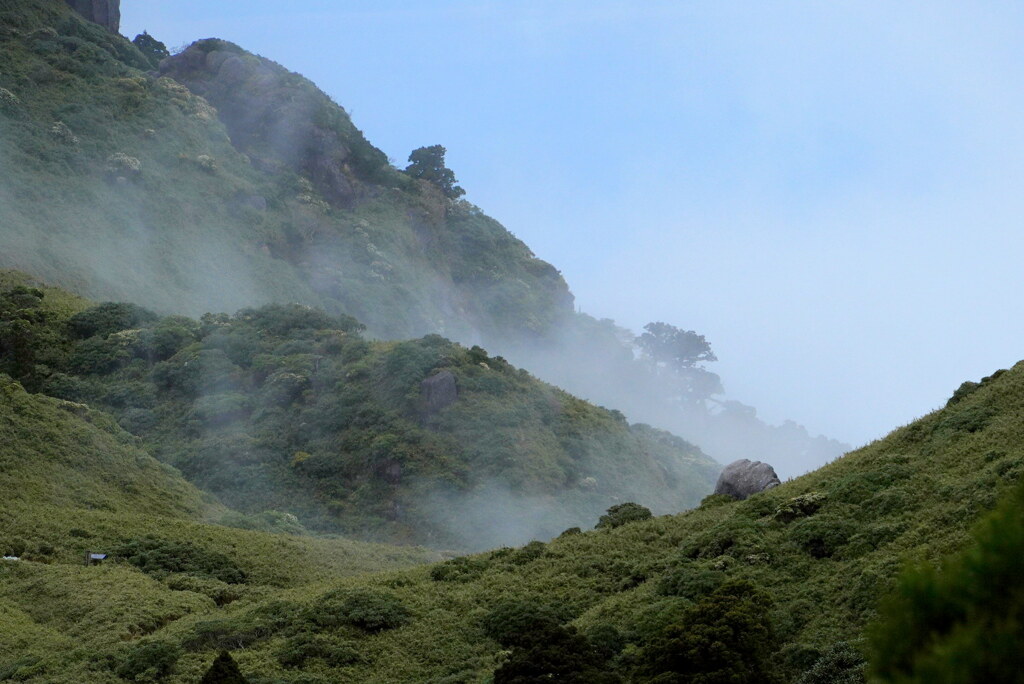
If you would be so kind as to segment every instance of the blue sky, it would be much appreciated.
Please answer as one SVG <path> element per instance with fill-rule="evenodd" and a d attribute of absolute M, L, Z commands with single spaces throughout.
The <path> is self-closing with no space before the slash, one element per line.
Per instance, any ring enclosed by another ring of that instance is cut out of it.
<path fill-rule="evenodd" d="M 859 445 L 940 406 L 962 380 L 978 378 L 1024 357 L 1024 318 L 1020 314 L 1024 148 L 1024 4 L 1007 2 L 788 2 L 548 0 L 222 1 L 126 2 L 122 4 L 122 32 L 131 37 L 144 29 L 174 48 L 202 37 L 224 37 L 309 77 L 349 111 L 370 140 L 401 166 L 412 148 L 440 142 L 469 199 L 494 216 L 564 273 L 583 311 L 637 329 L 656 319 L 706 334 L 721 361 L 715 365 L 732 397 L 755 405 L 766 420 L 793 419 L 811 429 Z"/>

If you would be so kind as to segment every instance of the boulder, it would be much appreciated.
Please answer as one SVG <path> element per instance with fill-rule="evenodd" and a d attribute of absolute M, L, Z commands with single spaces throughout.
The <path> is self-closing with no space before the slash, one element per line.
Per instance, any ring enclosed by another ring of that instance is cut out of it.
<path fill-rule="evenodd" d="M 769 464 L 758 461 L 751 461 L 747 459 L 741 459 L 727 465 L 719 477 L 714 493 L 727 495 L 739 500 L 743 500 L 756 493 L 778 486 L 781 482 L 774 470 Z"/>
<path fill-rule="evenodd" d="M 119 32 L 120 18 L 120 0 L 65 0 L 68 5 L 87 20 L 97 23 L 114 32 Z"/>
<path fill-rule="evenodd" d="M 455 374 L 446 370 L 426 378 L 421 384 L 421 396 L 423 403 L 424 413 L 428 416 L 433 415 L 455 402 L 458 396 L 458 389 Z"/>

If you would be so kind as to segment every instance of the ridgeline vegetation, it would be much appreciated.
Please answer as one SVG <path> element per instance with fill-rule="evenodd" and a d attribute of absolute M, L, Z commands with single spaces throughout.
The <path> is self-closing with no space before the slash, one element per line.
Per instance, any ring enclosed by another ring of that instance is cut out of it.
<path fill-rule="evenodd" d="M 367 141 L 344 110 L 302 77 L 221 39 L 201 40 L 174 55 L 148 33 L 131 42 L 83 19 L 58 0 L 0 0 L 0 265 L 31 271 L 0 273 L 0 682 L 48 683 L 413 684 L 612 684 L 1021 682 L 1024 647 L 1024 362 L 956 389 L 946 406 L 828 464 L 742 501 L 709 493 L 719 466 L 694 445 L 540 381 L 498 353 L 607 403 L 697 431 L 725 457 L 754 443 L 758 459 L 790 454 L 798 465 L 816 464 L 841 446 L 791 425 L 770 429 L 742 404 L 721 401 L 711 345 L 702 335 L 658 321 L 639 336 L 572 310 L 572 296 L 558 272 L 462 196 L 441 145 L 417 149 L 403 172 Z"/>

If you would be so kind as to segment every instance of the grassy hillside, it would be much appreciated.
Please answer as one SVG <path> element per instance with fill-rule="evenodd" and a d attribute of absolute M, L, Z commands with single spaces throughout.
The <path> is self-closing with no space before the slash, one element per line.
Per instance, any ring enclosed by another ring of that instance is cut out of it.
<path fill-rule="evenodd" d="M 89 296 L 137 302 L 164 312 L 197 314 L 271 302 L 296 301 L 358 316 L 377 336 L 406 337 L 434 332 L 466 338 L 488 335 L 535 337 L 571 311 L 571 295 L 555 268 L 534 258 L 526 246 L 470 204 L 449 199 L 431 183 L 402 174 L 360 134 L 345 111 L 304 78 L 222 41 L 202 41 L 174 59 L 165 71 L 209 95 L 221 112 L 177 81 L 157 74 L 131 43 L 77 17 L 61 0 L 4 0 L 0 8 L 0 161 L 6 170 L 0 189 L 0 266 L 16 267 Z"/>
<path fill-rule="evenodd" d="M 612 504 L 632 499 L 663 513 L 691 507 L 711 490 L 718 466 L 693 446 L 667 433 L 628 423 L 621 414 L 595 407 L 541 382 L 477 347 L 466 349 L 435 335 L 402 343 L 365 341 L 359 322 L 297 305 L 272 305 L 228 314 L 206 314 L 198 321 L 178 316 L 161 317 L 132 304 L 67 305 L 68 296 L 15 284 L 10 275 L 11 288 L 0 291 L 0 368 L 32 390 L 106 411 L 157 458 L 180 469 L 189 480 L 238 510 L 257 516 L 271 509 L 296 515 L 307 528 L 375 538 L 477 549 L 553 536 L 565 528 L 590 522 Z M 431 386 L 440 382 L 440 398 L 431 398 Z"/>
<path fill-rule="evenodd" d="M 581 533 L 570 530 L 556 540 L 445 561 L 438 565 L 343 578 L 344 573 L 417 560 L 423 555 L 302 536 L 283 536 L 201 524 L 196 516 L 217 517 L 219 509 L 145 454 L 104 415 L 58 400 L 29 395 L 9 381 L 4 381 L 5 490 L 34 492 L 31 507 L 14 497 L 4 508 L 6 544 L 21 544 L 27 560 L 3 563 L 0 674 L 19 681 L 144 681 L 146 666 L 163 667 L 159 681 L 196 682 L 220 649 L 228 648 L 252 682 L 462 682 L 507 681 L 516 668 L 555 663 L 578 681 L 653 681 L 681 663 L 665 655 L 686 647 L 694 654 L 686 668 L 748 666 L 754 681 L 795 681 L 804 673 L 837 671 L 844 662 L 857 674 L 864 630 L 905 560 L 933 563 L 965 547 L 974 524 L 1024 472 L 1024 363 L 977 383 L 965 383 L 945 407 L 822 469 L 740 503 L 710 496 L 698 510 Z M 700 639 L 727 624 L 730 630 L 724 653 L 739 653 L 739 661 L 715 660 Z M 84 548 L 116 548 L 127 560 L 86 569 L 77 559 Z M 191 560 L 184 572 L 167 571 L 166 558 Z M 668 681 L 696 681 L 693 671 Z"/>
<path fill-rule="evenodd" d="M 764 661 L 759 681 L 792 681 L 843 642 L 857 643 L 906 558 L 933 562 L 963 547 L 975 522 L 1019 478 L 1024 466 L 1024 363 L 973 388 L 967 387 L 952 404 L 818 471 L 739 503 L 710 498 L 699 510 L 529 545 L 375 578 L 306 586 L 289 593 L 284 602 L 231 610 L 217 628 L 187 616 L 165 632 L 186 650 L 171 681 L 191 681 L 219 643 L 240 639 L 235 657 L 254 681 L 483 682 L 495 668 L 524 651 L 541 661 L 543 655 L 502 635 L 502 625 L 516 624 L 551 636 L 559 623 L 575 626 L 590 645 L 563 636 L 562 662 L 576 649 L 585 649 L 589 663 L 629 681 L 653 681 L 659 649 L 672 644 L 673 625 L 719 624 L 715 606 L 733 606 L 728 619 L 750 618 L 736 628 L 757 635 Z M 368 592 L 377 598 L 379 611 L 396 618 L 394 629 L 367 630 L 346 619 L 345 599 Z M 272 635 L 241 637 L 256 618 L 276 620 Z M 526 602 L 530 619 L 517 624 L 514 602 Z M 317 616 L 316 608 L 332 604 L 333 622 Z M 297 670 L 291 652 L 305 649 L 308 656 Z M 603 660 L 592 654 L 599 644 Z M 672 681 L 696 681 L 681 675 Z"/>

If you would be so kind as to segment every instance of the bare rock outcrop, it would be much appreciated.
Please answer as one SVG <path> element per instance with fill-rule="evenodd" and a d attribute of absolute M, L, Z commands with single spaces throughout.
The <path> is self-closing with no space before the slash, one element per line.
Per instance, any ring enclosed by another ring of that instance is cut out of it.
<path fill-rule="evenodd" d="M 456 378 L 452 372 L 446 370 L 426 378 L 421 384 L 421 394 L 423 405 L 423 411 L 426 416 L 434 415 L 456 401 L 458 397 L 458 390 Z"/>
<path fill-rule="evenodd" d="M 778 486 L 781 482 L 771 465 L 758 461 L 751 461 L 747 459 L 741 459 L 728 464 L 721 474 L 716 485 L 714 494 L 724 494 L 740 500 L 745 499 L 754 494 Z"/>
<path fill-rule="evenodd" d="M 65 0 L 68 5 L 86 19 L 101 25 L 113 32 L 119 32 L 120 22 L 120 0 Z"/>

